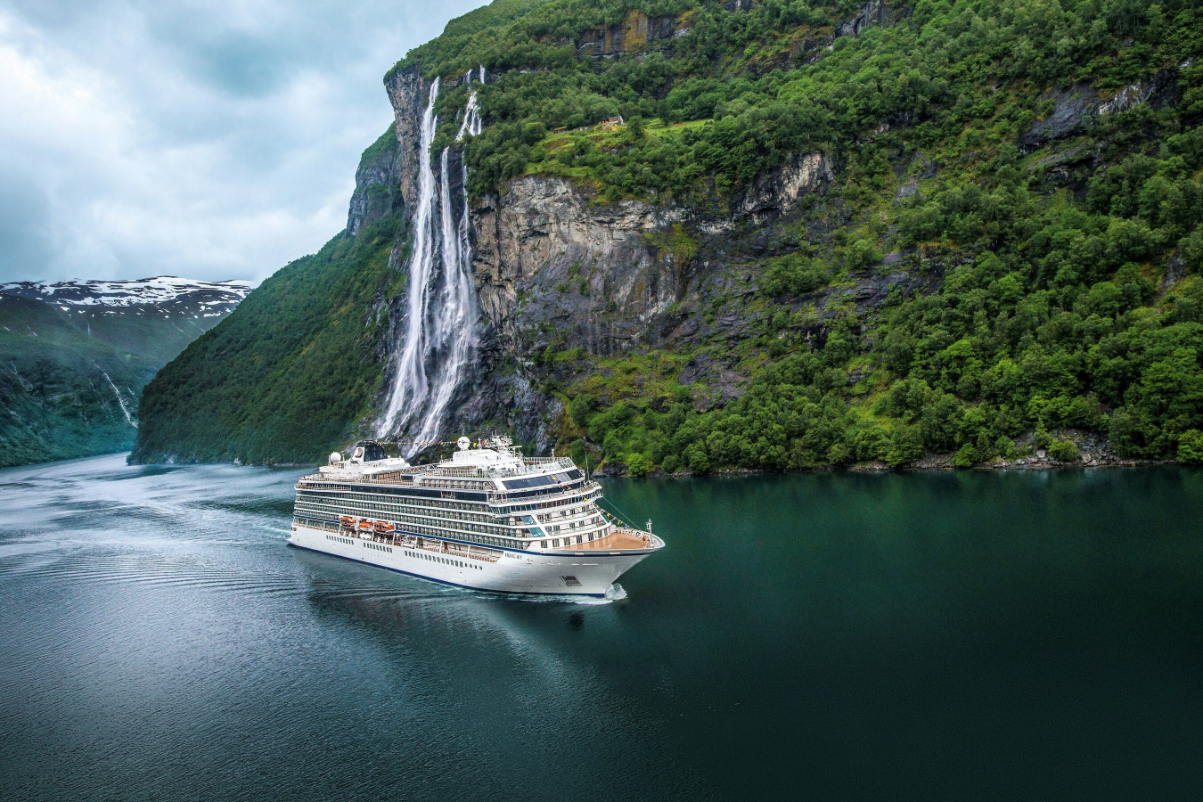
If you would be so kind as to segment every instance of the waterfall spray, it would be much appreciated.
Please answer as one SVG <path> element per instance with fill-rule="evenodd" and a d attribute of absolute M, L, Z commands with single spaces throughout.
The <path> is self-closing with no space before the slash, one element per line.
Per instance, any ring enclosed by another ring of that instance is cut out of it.
<path fill-rule="evenodd" d="M 475 290 L 469 274 L 471 251 L 466 190 L 461 200 L 458 221 L 453 210 L 449 174 L 449 147 L 441 151 L 436 202 L 436 180 L 431 164 L 431 148 L 438 122 L 433 110 L 440 84 L 437 78 L 432 83 L 420 133 L 419 199 L 414 222 L 413 249 L 409 265 L 408 317 L 399 354 L 395 378 L 377 434 L 385 437 L 408 430 L 418 443 L 437 439 L 444 415 L 475 354 L 477 309 Z M 456 140 L 480 133 L 481 125 L 475 90 L 471 90 Z M 462 167 L 462 180 L 466 184 L 466 167 Z M 480 81 L 484 82 L 484 67 L 480 67 Z M 471 72 L 464 77 L 471 85 Z"/>

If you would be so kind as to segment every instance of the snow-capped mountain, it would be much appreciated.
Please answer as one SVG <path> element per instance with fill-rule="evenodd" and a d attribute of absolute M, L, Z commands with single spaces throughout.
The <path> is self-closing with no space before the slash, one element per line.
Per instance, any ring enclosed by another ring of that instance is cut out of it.
<path fill-rule="evenodd" d="M 114 281 L 94 280 L 70 280 L 54 282 L 23 282 L 0 284 L 0 293 L 45 302 L 58 307 L 63 311 L 82 312 L 86 309 L 94 313 L 109 314 L 120 308 L 137 307 L 153 307 L 162 312 L 199 318 L 221 317 L 230 312 L 252 289 L 251 282 L 239 280 L 219 282 L 207 282 L 167 276 L 146 279 Z"/>

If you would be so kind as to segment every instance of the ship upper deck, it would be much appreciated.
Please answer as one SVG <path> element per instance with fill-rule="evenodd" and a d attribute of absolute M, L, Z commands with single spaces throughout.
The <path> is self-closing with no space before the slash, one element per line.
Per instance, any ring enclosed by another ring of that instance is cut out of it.
<path fill-rule="evenodd" d="M 345 482 L 387 484 L 436 489 L 471 490 L 500 493 L 539 488 L 550 488 L 583 478 L 583 474 L 568 457 L 524 457 L 512 448 L 508 438 L 495 438 L 477 448 L 466 448 L 466 438 L 451 458 L 424 465 L 411 465 L 405 459 L 389 458 L 366 461 L 353 457 L 344 461 L 339 454 L 331 455 L 330 464 L 319 469 L 319 473 L 301 477 L 302 482 Z"/>

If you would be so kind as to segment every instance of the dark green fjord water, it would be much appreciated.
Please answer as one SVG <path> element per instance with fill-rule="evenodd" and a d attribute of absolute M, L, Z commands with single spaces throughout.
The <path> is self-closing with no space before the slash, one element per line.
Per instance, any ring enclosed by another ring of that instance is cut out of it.
<path fill-rule="evenodd" d="M 653 520 L 670 547 L 623 578 L 628 598 L 616 602 L 524 601 L 453 589 L 285 547 L 295 471 L 226 467 L 133 468 L 111 457 L 0 472 L 0 800 L 483 800 L 818 799 L 928 800 L 1199 799 L 1203 792 L 1203 472 L 1166 469 L 1047 473 L 925 473 L 873 476 L 835 474 L 611 483 L 607 493 L 631 516 Z"/>

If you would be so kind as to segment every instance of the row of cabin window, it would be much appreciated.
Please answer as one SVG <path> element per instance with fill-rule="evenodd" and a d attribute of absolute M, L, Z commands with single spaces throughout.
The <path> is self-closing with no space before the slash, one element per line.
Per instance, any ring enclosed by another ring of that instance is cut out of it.
<path fill-rule="evenodd" d="M 504 541 L 498 538 L 484 537 L 469 537 L 468 539 L 481 544 L 502 547 L 513 547 L 521 545 L 510 541 Z M 293 518 L 293 523 L 319 528 L 329 531 L 339 531 L 336 525 L 310 519 Z M 445 534 L 442 530 L 438 530 L 427 527 L 418 526 L 413 528 L 413 533 L 435 539 L 441 534 Z"/>
<path fill-rule="evenodd" d="M 430 561 L 437 561 L 457 567 L 468 568 L 479 570 L 484 570 L 481 566 L 471 564 L 465 561 L 435 555 L 418 553 L 408 553 L 407 556 L 409 556 Z"/>
<path fill-rule="evenodd" d="M 397 510 L 369 503 L 353 503 L 346 506 L 359 510 L 366 509 L 375 514 L 381 514 L 392 515 L 395 522 L 404 522 L 410 524 L 419 524 L 419 520 L 409 517 L 396 515 Z M 479 524 L 470 523 L 455 528 L 496 535 L 501 534 L 508 534 L 506 529 L 499 527 L 483 526 Z M 581 528 L 602 523 L 601 516 L 595 516 L 585 521 L 573 522 L 568 523 L 569 528 Z M 307 501 L 307 505 L 317 505 L 339 513 L 340 505 L 324 502 L 313 502 Z M 452 514 L 447 520 L 479 520 L 476 518 Z M 558 531 L 560 526 L 548 527 L 553 531 Z M 529 536 L 529 530 L 523 529 L 521 533 Z M 438 515 L 426 515 L 427 518 L 438 518 Z M 565 514 L 575 513 L 575 509 Z"/>
<path fill-rule="evenodd" d="M 399 501 L 381 504 L 378 497 L 370 496 L 363 494 L 348 494 L 343 496 L 331 497 L 314 493 L 313 502 L 337 504 L 350 502 L 358 508 L 366 507 L 376 513 L 388 513 L 405 509 L 407 507 L 416 507 L 416 504 Z M 459 514 L 447 515 L 448 519 L 474 521 L 478 522 L 491 520 L 493 516 L 482 514 L 467 515 Z M 467 509 L 466 505 L 457 505 L 456 509 Z M 438 517 L 436 514 L 428 517 Z"/>
<path fill-rule="evenodd" d="M 352 497 L 365 499 L 361 502 L 341 505 L 334 501 L 327 501 L 327 497 L 320 497 L 302 502 L 298 499 L 297 508 L 303 506 L 317 510 L 322 508 L 338 514 L 345 505 L 358 510 L 366 510 L 375 514 L 397 515 L 396 505 L 386 505 L 375 503 L 375 497 L 364 494 L 347 494 L 338 498 L 344 501 Z M 493 535 L 507 531 L 499 527 L 492 527 L 475 524 L 467 524 L 464 528 L 474 532 L 481 532 Z M 599 515 L 587 521 L 569 523 L 570 528 L 593 525 L 602 522 Z M 416 519 L 400 516 L 395 519 L 413 525 L 418 523 Z M 448 519 L 459 520 L 464 516 L 452 515 Z M 425 517 L 437 518 L 437 515 L 429 515 Z M 523 533 L 529 535 L 529 530 L 523 530 Z"/>
<path fill-rule="evenodd" d="M 351 500 L 373 503 L 383 502 L 397 504 L 419 504 L 424 506 L 469 511 L 480 511 L 481 507 L 477 505 L 441 501 L 436 499 L 417 498 L 404 496 L 395 496 L 388 494 L 342 493 L 332 496 L 323 491 L 300 490 L 297 497 L 305 496 L 336 501 Z"/>
<path fill-rule="evenodd" d="M 513 514 L 545 509 L 553 509 L 565 506 L 565 504 L 574 504 L 589 501 L 600 496 L 600 490 L 591 490 L 572 500 L 563 502 L 514 505 L 498 508 L 495 511 L 504 514 Z"/>
<path fill-rule="evenodd" d="M 330 514 L 339 514 L 348 510 L 365 514 L 379 514 L 388 515 L 390 520 L 395 523 L 405 523 L 411 525 L 418 525 L 430 518 L 437 518 L 437 516 L 426 516 L 423 520 L 411 516 L 397 515 L 395 510 L 380 510 L 372 509 L 373 505 L 357 504 L 344 504 L 340 505 L 318 502 L 306 501 L 297 503 L 297 509 Z M 493 535 L 501 535 L 509 531 L 501 527 L 493 527 L 456 521 L 459 525 L 454 528 L 459 529 Z"/>
<path fill-rule="evenodd" d="M 480 506 L 453 502 L 447 502 L 431 499 L 416 499 L 408 497 L 396 497 L 396 504 L 410 504 L 419 503 L 424 506 L 471 511 L 478 511 Z M 545 502 L 516 505 L 495 509 L 496 514 L 511 514 L 546 509 L 553 509 L 566 506 L 562 503 Z M 374 503 L 381 499 L 380 495 L 357 493 L 344 493 L 333 498 L 337 500 L 350 499 Z M 600 489 L 594 489 L 584 493 L 570 503 L 585 502 L 600 496 Z M 331 498 L 320 491 L 301 490 L 298 495 L 310 495 Z"/>
<path fill-rule="evenodd" d="M 549 541 L 552 548 L 558 548 L 562 545 L 566 547 L 574 544 L 579 545 L 583 542 L 590 542 L 603 536 L 601 532 L 590 533 L 586 536 L 579 535 L 539 541 L 542 548 L 549 548 Z M 582 541 L 582 537 L 587 537 L 587 541 Z"/>

